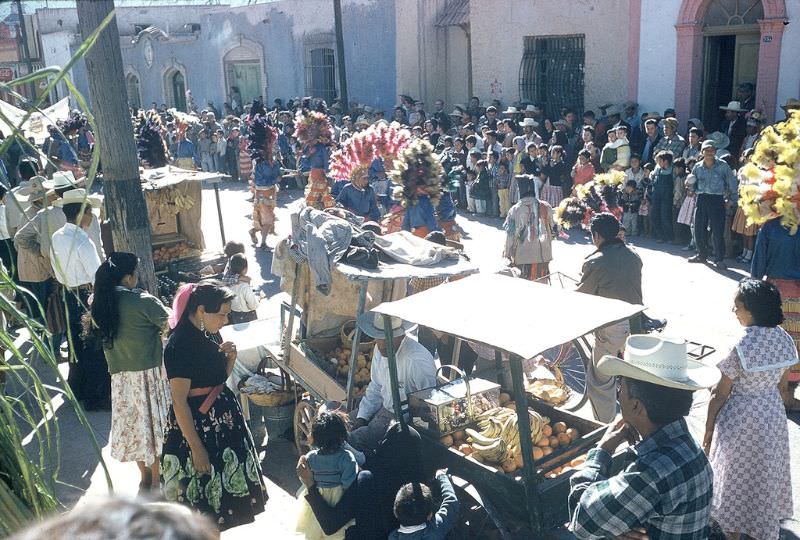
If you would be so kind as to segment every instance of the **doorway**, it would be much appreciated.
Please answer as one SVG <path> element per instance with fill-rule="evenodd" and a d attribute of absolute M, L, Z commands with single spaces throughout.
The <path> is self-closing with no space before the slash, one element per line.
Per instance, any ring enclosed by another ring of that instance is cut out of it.
<path fill-rule="evenodd" d="M 722 35 L 706 35 L 704 42 L 704 64 L 701 108 L 700 113 L 707 132 L 717 129 L 722 119 L 719 107 L 723 106 L 736 99 L 736 91 L 739 84 L 746 82 L 754 84 L 757 78 L 759 47 L 759 33 L 745 33 Z"/>
<path fill-rule="evenodd" d="M 242 107 L 258 98 L 263 93 L 261 87 L 261 67 L 259 61 L 239 61 L 235 62 L 225 62 L 226 72 L 228 99 L 229 101 L 231 88 L 236 87 L 241 97 L 241 101 L 238 105 Z"/>
<path fill-rule="evenodd" d="M 185 80 L 183 74 L 177 70 L 171 75 L 170 79 L 173 101 L 173 105 L 178 111 L 186 112 L 186 95 Z"/>

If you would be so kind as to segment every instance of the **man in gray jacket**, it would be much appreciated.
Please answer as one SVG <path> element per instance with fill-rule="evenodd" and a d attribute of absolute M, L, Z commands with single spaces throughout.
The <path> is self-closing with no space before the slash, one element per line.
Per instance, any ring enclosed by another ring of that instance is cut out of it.
<path fill-rule="evenodd" d="M 642 260 L 618 237 L 620 229 L 619 222 L 611 213 L 598 213 L 592 219 L 590 227 L 593 243 L 598 249 L 587 257 L 583 265 L 581 280 L 576 288 L 580 292 L 620 300 L 638 305 L 642 305 L 642 293 L 641 278 Z M 600 421 L 606 423 L 611 422 L 616 415 L 616 378 L 601 375 L 596 369 L 597 363 L 604 355 L 621 356 L 627 338 L 631 333 L 630 321 L 626 320 L 594 331 L 595 343 L 592 355 L 592 362 L 587 368 L 586 392 L 591 403 L 595 417 Z"/>

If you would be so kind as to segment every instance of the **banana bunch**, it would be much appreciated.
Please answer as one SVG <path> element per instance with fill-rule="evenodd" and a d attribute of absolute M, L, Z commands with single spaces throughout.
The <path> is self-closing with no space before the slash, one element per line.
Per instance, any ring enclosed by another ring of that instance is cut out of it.
<path fill-rule="evenodd" d="M 477 425 L 480 430 L 465 429 L 469 442 L 472 443 L 473 453 L 486 462 L 499 463 L 509 459 L 514 459 L 521 455 L 520 435 L 518 425 L 518 418 L 516 412 L 506 407 L 497 407 L 486 411 L 477 417 Z M 543 436 L 542 429 L 548 419 L 529 409 L 530 426 L 532 443 L 536 443 Z"/>
<path fill-rule="evenodd" d="M 194 199 L 175 190 L 174 203 L 177 208 L 183 210 L 188 210 L 192 208 L 195 204 Z"/>

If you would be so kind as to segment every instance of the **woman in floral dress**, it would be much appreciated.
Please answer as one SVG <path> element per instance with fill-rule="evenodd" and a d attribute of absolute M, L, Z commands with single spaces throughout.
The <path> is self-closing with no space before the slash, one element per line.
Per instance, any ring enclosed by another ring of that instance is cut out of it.
<path fill-rule="evenodd" d="M 236 360 L 236 346 L 230 342 L 222 342 L 219 330 L 227 323 L 234 294 L 218 282 L 207 281 L 185 285 L 177 292 L 169 322 L 173 330 L 164 352 L 164 363 L 170 383 L 173 404 L 169 411 L 162 460 L 162 481 L 166 500 L 185 504 L 211 517 L 221 530 L 252 522 L 255 516 L 264 510 L 267 495 L 255 446 L 244 421 L 238 401 L 225 384 Z"/>
<path fill-rule="evenodd" d="M 740 283 L 734 302 L 734 312 L 745 332 L 727 357 L 717 364 L 723 376 L 712 393 L 703 445 L 709 455 L 714 474 L 712 516 L 730 539 L 745 536 L 759 540 L 778 540 L 780 520 L 791 517 L 793 512 L 787 419 L 778 386 L 788 375 L 788 367 L 797 362 L 797 351 L 791 338 L 779 325 L 783 320 L 780 295 L 776 287 L 767 281 L 745 278 Z"/>
<path fill-rule="evenodd" d="M 161 454 L 164 428 L 169 404 L 169 387 L 161 372 L 163 348 L 161 334 L 166 327 L 168 311 L 158 298 L 136 288 L 138 257 L 132 253 L 114 252 L 102 264 L 95 273 L 94 295 L 91 307 L 91 318 L 84 319 L 84 331 L 102 343 L 111 378 L 111 457 L 123 462 L 136 461 L 141 474 L 140 491 L 159 488 L 159 459 Z"/>

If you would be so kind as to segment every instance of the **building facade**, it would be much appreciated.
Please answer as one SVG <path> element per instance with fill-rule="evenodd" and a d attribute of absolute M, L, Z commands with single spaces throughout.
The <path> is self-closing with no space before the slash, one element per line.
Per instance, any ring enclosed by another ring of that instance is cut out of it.
<path fill-rule="evenodd" d="M 279 0 L 270 3 L 239 7 L 221 6 L 189 6 L 117 7 L 117 18 L 129 100 L 132 105 L 147 106 L 154 102 L 182 109 L 186 109 L 186 91 L 190 90 L 197 106 L 203 109 L 210 100 L 219 108 L 234 95 L 231 89 L 235 87 L 244 104 L 261 95 L 267 100 L 309 95 L 330 100 L 338 95 L 337 58 L 334 34 L 332 2 L 325 0 Z M 387 108 L 395 103 L 395 33 L 394 2 L 381 0 L 343 0 L 342 7 L 349 95 L 366 104 Z M 44 57 L 47 65 L 64 65 L 81 44 L 76 9 L 38 9 L 35 14 Z M 89 95 L 84 64 L 80 61 L 73 69 L 72 75 L 78 90 Z M 68 93 L 61 87 L 51 99 L 55 100 Z"/>

